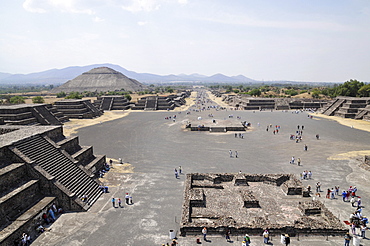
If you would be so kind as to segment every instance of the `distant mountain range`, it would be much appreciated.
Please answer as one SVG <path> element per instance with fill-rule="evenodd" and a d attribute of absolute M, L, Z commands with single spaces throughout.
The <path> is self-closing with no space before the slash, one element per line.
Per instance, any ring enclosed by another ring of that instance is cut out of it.
<path fill-rule="evenodd" d="M 130 71 L 118 65 L 110 64 L 92 64 L 94 65 L 82 66 L 74 66 L 61 69 L 53 69 L 35 73 L 25 74 L 18 74 L 0 73 L 0 84 L 23 84 L 46 85 L 60 85 L 94 68 L 101 67 L 108 67 L 122 73 L 128 77 L 139 81 L 139 82 L 148 84 L 155 83 L 177 83 L 186 82 L 225 83 L 250 83 L 258 82 L 242 75 L 228 77 L 222 74 L 217 74 L 210 76 L 195 74 L 188 75 L 184 74 L 174 75 L 172 74 L 163 76 L 149 73 L 137 73 L 133 71 Z"/>

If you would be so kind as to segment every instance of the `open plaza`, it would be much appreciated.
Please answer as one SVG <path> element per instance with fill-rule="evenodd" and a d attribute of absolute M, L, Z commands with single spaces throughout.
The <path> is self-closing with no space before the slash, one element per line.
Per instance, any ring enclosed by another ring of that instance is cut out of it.
<path fill-rule="evenodd" d="M 350 221 L 349 217 L 355 210 L 351 203 L 342 201 L 341 192 L 352 186 L 356 186 L 363 205 L 362 215 L 368 215 L 367 207 L 370 201 L 370 188 L 369 172 L 360 166 L 365 155 L 370 155 L 370 132 L 356 128 L 355 122 L 346 126 L 328 117 L 307 111 L 256 111 L 234 110 L 202 90 L 192 93 L 191 104 L 176 111 L 117 112 L 105 121 L 103 117 L 93 119 L 93 124 L 80 125 L 81 119 L 64 124 L 64 135 L 78 136 L 81 146 L 91 145 L 97 155 L 106 155 L 106 161 L 113 160 L 112 168 L 99 180 L 109 188 L 109 193 L 103 193 L 87 212 L 68 212 L 61 215 L 51 226 L 52 230 L 41 234 L 32 244 L 37 245 L 157 245 L 171 243 L 170 234 L 175 234 L 179 245 L 196 245 L 197 238 L 202 238 L 201 231 L 184 236 L 180 235 L 182 219 L 185 186 L 187 174 L 197 173 L 206 174 L 292 174 L 302 185 L 302 190 L 312 186 L 311 196 L 295 198 L 304 201 L 320 201 L 345 227 L 350 228 L 342 221 Z M 317 234 L 313 235 L 304 234 L 291 236 L 291 245 L 342 245 L 344 240 L 342 235 Z M 222 127 L 222 122 L 228 122 L 232 125 L 241 125 L 243 121 L 251 124 L 243 131 L 212 132 L 208 131 L 191 131 L 186 125 Z M 209 233 L 207 242 L 201 240 L 203 245 L 242 245 L 243 235 L 236 233 L 231 235 L 231 241 L 226 242 L 223 233 Z M 263 191 L 256 192 L 261 205 L 266 204 L 262 199 L 276 196 L 277 188 L 270 189 L 263 186 Z M 287 211 L 282 212 L 282 206 L 271 216 L 277 224 L 289 220 Z M 252 245 L 263 245 L 262 231 L 250 233 Z M 326 199 L 326 190 L 340 186 L 340 193 L 333 199 Z M 271 245 L 280 245 L 280 232 L 275 234 L 271 233 Z M 219 214 L 234 210 L 233 203 L 220 203 L 228 206 L 220 208 Z M 250 224 L 254 219 L 240 214 L 241 223 Z M 122 206 L 112 206 L 112 198 L 123 200 Z M 132 204 L 126 205 L 125 200 L 126 192 L 132 197 Z M 291 135 L 296 135 L 299 130 L 300 142 L 290 139 Z M 304 179 L 301 175 L 304 171 L 311 172 L 312 176 Z M 289 195 L 280 194 L 276 202 L 287 199 Z M 315 192 L 317 181 L 321 183 L 321 192 Z M 362 129 L 370 129 L 370 123 L 364 122 Z M 362 239 L 362 245 L 370 245 L 369 239 Z M 234 194 L 229 192 L 225 199 L 232 199 Z M 175 178 L 175 168 L 178 172 L 181 165 L 181 172 Z M 209 227 L 209 220 L 204 220 L 204 226 Z M 291 211 L 298 213 L 298 207 Z M 299 157 L 301 165 L 296 165 Z M 296 161 L 291 164 L 292 156 Z"/>

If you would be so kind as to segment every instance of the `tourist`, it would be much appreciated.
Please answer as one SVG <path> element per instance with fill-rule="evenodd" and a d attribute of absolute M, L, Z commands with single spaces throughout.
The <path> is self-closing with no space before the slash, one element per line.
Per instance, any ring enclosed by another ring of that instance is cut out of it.
<path fill-rule="evenodd" d="M 316 139 L 319 140 L 319 134 L 316 134 Z"/>
<path fill-rule="evenodd" d="M 294 164 L 295 161 L 295 157 L 293 155 L 291 158 L 290 164 Z"/>
<path fill-rule="evenodd" d="M 54 212 L 52 209 L 52 207 L 51 207 L 48 212 L 49 216 L 51 217 L 51 221 L 54 222 L 56 219 Z"/>
<path fill-rule="evenodd" d="M 290 238 L 288 234 L 285 234 L 285 245 L 288 246 L 290 243 Z"/>
<path fill-rule="evenodd" d="M 312 172 L 310 170 L 308 173 L 308 179 L 311 179 L 312 177 Z"/>
<path fill-rule="evenodd" d="M 179 175 L 177 169 L 173 170 L 175 171 L 175 178 L 178 179 L 179 177 Z"/>
<path fill-rule="evenodd" d="M 31 243 L 31 237 L 25 233 L 23 233 L 21 237 L 22 246 L 30 245 Z"/>
<path fill-rule="evenodd" d="M 300 166 L 301 160 L 300 158 L 297 158 L 297 162 L 298 166 Z"/>
<path fill-rule="evenodd" d="M 265 244 L 269 244 L 269 233 L 267 229 L 265 231 L 264 229 L 263 236 L 264 242 Z"/>
<path fill-rule="evenodd" d="M 171 246 L 176 246 L 178 244 L 176 240 L 174 238 L 171 244 Z"/>
<path fill-rule="evenodd" d="M 335 199 L 335 191 L 333 187 L 331 190 L 331 199 Z"/>
<path fill-rule="evenodd" d="M 355 197 L 352 197 L 350 200 L 351 206 L 354 207 L 355 207 L 355 203 L 356 201 Z"/>
<path fill-rule="evenodd" d="M 357 206 L 358 209 L 362 207 L 361 206 L 362 202 L 360 197 L 358 197 Z"/>
<path fill-rule="evenodd" d="M 111 199 L 113 207 L 115 208 L 116 207 L 115 204 L 115 198 L 112 198 L 112 201 Z"/>
<path fill-rule="evenodd" d="M 305 143 L 304 147 L 304 151 L 307 151 L 308 149 L 308 147 Z"/>
<path fill-rule="evenodd" d="M 132 197 L 133 196 L 129 196 L 129 204 L 132 205 L 133 204 Z"/>
<path fill-rule="evenodd" d="M 318 182 L 316 184 L 316 192 L 321 192 L 321 184 L 322 183 Z"/>
<path fill-rule="evenodd" d="M 346 197 L 347 193 L 344 189 L 342 193 L 342 198 L 343 202 L 346 202 Z"/>
<path fill-rule="evenodd" d="M 328 188 L 327 191 L 326 198 L 329 199 L 330 199 L 331 190 Z"/>
<path fill-rule="evenodd" d="M 247 246 L 249 246 L 251 242 L 250 238 L 248 234 L 246 234 L 244 238 L 245 244 Z"/>
<path fill-rule="evenodd" d="M 346 191 L 346 201 L 349 201 L 350 191 Z"/>
<path fill-rule="evenodd" d="M 183 167 L 179 166 L 179 174 L 182 174 L 182 168 Z"/>
<path fill-rule="evenodd" d="M 246 241 L 242 241 L 242 246 L 247 246 Z"/>
<path fill-rule="evenodd" d="M 335 195 L 339 196 L 339 188 L 341 187 L 337 186 L 339 187 L 335 186 Z"/>
<path fill-rule="evenodd" d="M 231 159 L 232 157 L 232 150 L 229 150 L 229 155 Z"/>
<path fill-rule="evenodd" d="M 365 235 L 367 228 L 366 224 L 364 225 L 363 223 L 360 227 L 361 235 L 362 238 L 366 238 L 366 235 Z"/>
<path fill-rule="evenodd" d="M 351 227 L 351 231 L 353 235 L 356 235 L 356 224 L 353 222 L 352 221 Z"/>
<path fill-rule="evenodd" d="M 231 241 L 230 236 L 230 231 L 231 230 L 227 229 L 225 235 L 226 241 L 229 242 Z"/>
<path fill-rule="evenodd" d="M 238 158 L 238 153 L 239 152 L 235 151 L 235 158 Z"/>
<path fill-rule="evenodd" d="M 206 237 L 207 235 L 207 229 L 205 226 L 202 230 L 203 237 L 204 241 L 207 241 Z"/>
<path fill-rule="evenodd" d="M 121 209 L 122 206 L 122 203 L 120 198 L 118 198 L 118 205 Z"/>
<path fill-rule="evenodd" d="M 126 204 L 129 205 L 129 197 L 130 197 L 128 193 L 126 193 L 125 198 Z"/>

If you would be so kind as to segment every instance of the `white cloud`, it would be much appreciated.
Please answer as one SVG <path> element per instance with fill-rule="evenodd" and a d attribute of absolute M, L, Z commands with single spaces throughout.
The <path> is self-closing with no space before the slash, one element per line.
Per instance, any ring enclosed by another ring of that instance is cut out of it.
<path fill-rule="evenodd" d="M 96 17 L 93 18 L 93 21 L 96 22 L 102 22 L 105 20 L 101 18 L 96 16 Z"/>
<path fill-rule="evenodd" d="M 85 5 L 81 0 L 25 0 L 23 4 L 23 8 L 27 11 L 37 13 L 43 13 L 53 11 L 58 11 L 72 13 L 84 14 L 88 14 L 90 15 L 94 14 L 94 11 L 87 7 L 86 3 Z"/>
<path fill-rule="evenodd" d="M 44 5 L 42 2 L 43 1 L 27 0 L 23 2 L 23 8 L 27 11 L 35 13 L 44 13 L 47 11 L 43 8 L 40 7 Z"/>
<path fill-rule="evenodd" d="M 143 11 L 148 12 L 158 10 L 160 7 L 160 1 L 154 0 L 131 0 L 129 4 L 127 5 L 122 5 L 122 8 L 127 11 L 132 12 L 138 12 Z"/>
<path fill-rule="evenodd" d="M 178 0 L 178 3 L 184 5 L 188 3 L 188 0 Z"/>
<path fill-rule="evenodd" d="M 143 26 L 147 24 L 149 22 L 144 21 L 140 21 L 137 23 L 139 26 Z"/>
<path fill-rule="evenodd" d="M 277 21 L 263 20 L 255 18 L 240 16 L 239 17 L 226 14 L 225 13 L 224 18 L 215 18 L 201 17 L 200 19 L 207 21 L 225 24 L 246 26 L 257 27 L 272 28 L 295 29 L 305 29 L 320 30 L 343 31 L 349 31 L 354 30 L 352 27 L 334 22 L 328 21 Z"/>

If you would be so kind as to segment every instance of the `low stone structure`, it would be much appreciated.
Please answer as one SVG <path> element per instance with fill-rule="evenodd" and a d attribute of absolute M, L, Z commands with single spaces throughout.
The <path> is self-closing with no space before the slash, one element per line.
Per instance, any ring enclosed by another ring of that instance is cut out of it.
<path fill-rule="evenodd" d="M 360 98 L 354 97 L 337 97 L 320 110 L 319 112 L 326 115 L 331 116 L 338 116 L 344 118 L 361 119 L 365 120 L 370 121 L 370 97 L 364 97 Z"/>
<path fill-rule="evenodd" d="M 23 232 L 29 233 L 34 239 L 36 235 L 36 226 L 43 223 L 42 214 L 48 211 L 54 203 L 66 211 L 84 211 L 90 208 L 94 202 L 98 199 L 102 192 L 97 181 L 97 172 L 102 169 L 105 162 L 105 156 L 95 156 L 91 146 L 79 146 L 78 137 L 67 138 L 63 135 L 62 126 L 0 126 L 0 245 L 14 245 L 13 241 L 20 238 Z M 81 201 L 81 196 L 86 196 L 86 202 Z"/>
<path fill-rule="evenodd" d="M 186 103 L 185 98 L 190 96 L 191 92 L 191 91 L 188 90 L 174 95 L 164 96 L 149 96 L 140 98 L 131 109 L 134 110 L 172 110 L 176 107 L 180 107 Z"/>
<path fill-rule="evenodd" d="M 70 120 L 62 112 L 58 111 L 56 107 L 55 107 L 50 104 L 19 104 L 17 105 L 12 105 L 0 106 L 0 117 L 3 118 L 3 123 L 9 125 L 62 125 L 62 123 Z"/>
<path fill-rule="evenodd" d="M 320 202 L 302 196 L 305 191 L 301 182 L 291 174 L 227 174 L 193 173 L 187 175 L 185 183 L 184 199 L 180 232 L 182 236 L 200 234 L 203 227 L 207 227 L 208 234 L 224 234 L 226 230 L 230 230 L 233 235 L 242 235 L 247 233 L 251 235 L 260 235 L 264 229 L 268 229 L 271 234 L 279 235 L 283 233 L 289 233 L 292 237 L 297 234 L 312 235 L 343 235 L 349 230 Z"/>
<path fill-rule="evenodd" d="M 110 96 L 99 96 L 94 102 L 94 104 L 98 109 L 103 110 L 126 110 L 130 108 L 130 103 L 124 96 L 118 95 L 112 95 Z"/>
<path fill-rule="evenodd" d="M 70 118 L 76 118 L 80 119 L 93 118 L 101 116 L 103 114 L 102 110 L 101 110 L 97 108 L 92 104 L 90 100 L 84 99 L 66 99 L 55 102 L 55 106 L 58 110 L 59 111 Z"/>
<path fill-rule="evenodd" d="M 240 94 L 242 95 L 224 95 L 223 100 L 232 106 L 246 110 L 287 110 L 310 109 L 317 109 L 322 107 L 327 104 L 326 100 L 313 99 L 295 98 L 260 98 L 252 97 L 248 95 Z"/>

